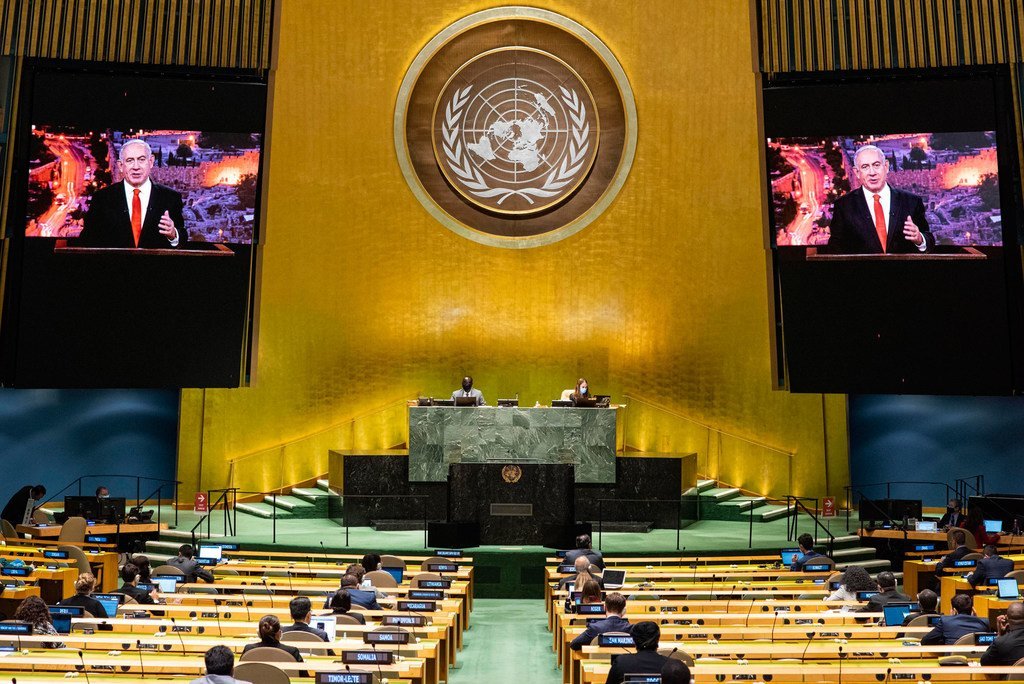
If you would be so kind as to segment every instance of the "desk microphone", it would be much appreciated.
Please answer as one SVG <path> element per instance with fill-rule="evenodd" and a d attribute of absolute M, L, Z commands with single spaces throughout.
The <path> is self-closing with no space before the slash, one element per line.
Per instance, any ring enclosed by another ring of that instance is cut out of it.
<path fill-rule="evenodd" d="M 84 660 L 83 650 L 78 650 L 78 654 L 80 658 L 82 665 L 83 672 L 85 676 L 87 684 L 90 684 L 90 681 L 86 664 Z"/>
<path fill-rule="evenodd" d="M 770 640 L 771 643 L 774 643 L 774 633 L 777 621 L 779 614 L 779 610 L 774 610 L 774 616 L 771 629 Z"/>
<path fill-rule="evenodd" d="M 693 563 L 693 576 L 691 581 L 696 584 L 696 579 L 697 571 L 699 563 L 699 557 L 696 557 Z"/>
<path fill-rule="evenodd" d="M 745 617 L 744 624 L 745 628 L 749 626 L 749 618 L 755 603 L 755 599 L 751 599 L 749 607 Z"/>
<path fill-rule="evenodd" d="M 223 602 L 219 599 L 214 599 L 214 603 L 216 610 L 215 614 L 218 628 L 219 636 L 223 637 L 223 633 L 220 618 L 220 607 Z"/>
<path fill-rule="evenodd" d="M 806 644 L 801 656 L 801 663 L 805 663 L 806 654 L 809 647 L 818 633 L 813 631 L 807 633 L 808 637 L 807 644 Z"/>
<path fill-rule="evenodd" d="M 275 607 L 273 597 L 274 596 L 273 592 L 269 587 L 266 576 L 261 579 L 264 588 L 267 590 L 272 609 Z"/>
<path fill-rule="evenodd" d="M 328 555 L 323 541 L 321 540 L 320 539 L 319 544 L 320 546 L 324 555 L 325 563 L 330 563 Z"/>
<path fill-rule="evenodd" d="M 182 650 L 182 655 L 186 657 L 186 650 L 183 639 L 180 632 L 176 628 L 176 619 L 172 616 L 170 619 L 172 623 L 172 630 L 177 636 L 179 640 Z"/>
<path fill-rule="evenodd" d="M 727 600 L 725 608 L 725 613 L 729 613 L 729 606 L 734 595 L 734 591 L 738 585 L 734 584 L 730 590 L 729 598 Z"/>
<path fill-rule="evenodd" d="M 289 568 L 285 570 L 288 581 L 289 589 L 289 593 L 294 593 L 292 581 L 292 571 L 290 566 Z"/>
<path fill-rule="evenodd" d="M 717 578 L 714 573 L 712 573 L 709 594 L 713 601 L 714 597 L 714 588 Z"/>
<path fill-rule="evenodd" d="M 375 655 L 376 663 L 378 667 L 378 681 L 383 683 L 384 679 L 382 673 L 382 668 L 381 664 L 379 660 L 376 656 L 376 643 L 371 641 L 371 647 Z"/>
<path fill-rule="evenodd" d="M 136 643 L 137 649 L 139 656 L 141 675 L 144 679 L 145 675 L 144 666 L 144 661 L 142 653 L 142 649 L 141 640 L 137 640 Z"/>
<path fill-rule="evenodd" d="M 242 598 L 242 604 L 246 611 L 247 621 L 251 622 L 251 617 L 249 609 L 249 603 L 245 595 L 244 591 L 241 587 L 242 585 L 240 584 L 239 592 Z"/>
<path fill-rule="evenodd" d="M 838 648 L 839 661 L 838 666 L 838 684 L 842 684 L 842 665 L 844 658 L 843 647 L 841 644 Z M 885 682 L 888 684 L 889 678 L 891 671 L 891 667 L 887 669 L 886 678 Z"/>

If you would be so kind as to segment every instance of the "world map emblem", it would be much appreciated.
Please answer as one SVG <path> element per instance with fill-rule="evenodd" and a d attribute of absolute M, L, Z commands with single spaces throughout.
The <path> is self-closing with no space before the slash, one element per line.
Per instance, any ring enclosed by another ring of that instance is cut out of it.
<path fill-rule="evenodd" d="M 569 17 L 539 8 L 510 5 L 485 9 L 454 21 L 426 41 L 409 65 L 395 98 L 394 137 L 397 161 L 409 188 L 429 217 L 464 238 L 492 247 L 519 249 L 547 246 L 573 235 L 600 218 L 626 184 L 637 144 L 637 111 L 630 82 L 613 52 L 592 31 Z M 422 228 L 429 233 L 435 226 L 428 221 Z"/>
<path fill-rule="evenodd" d="M 437 162 L 451 186 L 469 201 L 498 214 L 530 214 L 544 211 L 570 196 L 585 179 L 596 158 L 600 141 L 599 115 L 592 96 L 584 81 L 565 62 L 540 50 L 520 47 L 494 49 L 469 61 L 456 71 L 440 94 L 434 114 L 433 143 Z"/>

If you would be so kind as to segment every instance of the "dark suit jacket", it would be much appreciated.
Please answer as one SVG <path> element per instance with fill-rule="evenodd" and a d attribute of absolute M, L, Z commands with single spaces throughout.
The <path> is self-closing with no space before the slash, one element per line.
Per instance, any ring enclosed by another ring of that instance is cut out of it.
<path fill-rule="evenodd" d="M 972 587 L 985 585 L 988 579 L 993 578 L 1001 578 L 1014 570 L 1014 561 L 996 555 L 991 557 L 980 559 L 977 563 L 976 567 L 969 580 Z"/>
<path fill-rule="evenodd" d="M 954 643 L 961 637 L 972 632 L 989 632 L 989 624 L 987 620 L 975 616 L 958 614 L 943 616 L 937 623 L 930 632 L 921 639 L 921 645 L 938 645 L 942 644 L 949 645 Z"/>
<path fill-rule="evenodd" d="M 955 561 L 960 560 L 966 555 L 972 553 L 971 549 L 965 546 L 961 546 L 952 550 L 950 553 L 943 557 L 936 567 L 936 574 L 940 575 L 944 573 L 946 569 L 953 568 Z"/>
<path fill-rule="evenodd" d="M 861 187 L 837 199 L 833 207 L 833 215 L 830 227 L 830 239 L 825 252 L 839 254 L 875 254 L 884 252 L 875 229 L 874 220 Z M 929 230 L 922 198 L 889 186 L 891 193 L 889 215 L 887 219 L 887 253 L 920 253 L 919 248 L 904 237 L 902 225 L 909 215 L 921 231 L 927 245 L 927 251 L 934 248 L 935 240 Z"/>
<path fill-rule="evenodd" d="M 26 485 L 16 492 L 5 506 L 0 517 L 1 518 L 10 522 L 15 526 L 22 524 L 24 512 L 30 497 L 32 486 Z"/>
<path fill-rule="evenodd" d="M 620 655 L 614 658 L 605 684 L 620 684 L 623 680 L 625 674 L 639 673 L 648 674 L 660 673 L 669 658 L 658 654 L 655 650 L 647 650 L 639 652 Z"/>
<path fill-rule="evenodd" d="M 824 558 L 824 555 L 818 553 L 812 549 L 808 553 L 796 558 L 790 567 L 790 571 L 796 572 L 802 570 L 804 565 L 818 558 Z"/>
<path fill-rule="evenodd" d="M 981 656 L 980 661 L 982 666 L 1012 665 L 1024 657 L 1024 628 L 1008 630 L 1004 635 L 998 637 Z"/>
<path fill-rule="evenodd" d="M 966 520 L 966 516 L 961 512 L 955 512 L 951 513 L 947 511 L 938 522 L 938 528 L 951 527 L 962 527 Z"/>
<path fill-rule="evenodd" d="M 114 616 L 108 616 L 104 607 L 98 600 L 88 595 L 82 594 L 77 594 L 73 596 L 62 600 L 57 605 L 66 606 L 81 606 L 94 617 L 99 618 L 106 618 Z"/>
<path fill-rule="evenodd" d="M 358 589 L 349 587 L 348 590 L 353 606 L 360 606 L 368 610 L 382 610 L 381 606 L 377 603 L 375 592 Z"/>
<path fill-rule="evenodd" d="M 130 584 L 123 584 L 117 591 L 131 597 L 141 604 L 155 604 L 155 601 L 149 593 Z"/>
<path fill-rule="evenodd" d="M 575 549 L 567 552 L 562 564 L 567 565 L 573 565 L 578 557 L 587 556 L 591 563 L 603 570 L 605 565 L 601 551 L 592 549 Z"/>
<path fill-rule="evenodd" d="M 124 190 L 123 181 L 97 191 L 89 201 L 89 209 L 85 217 L 84 226 L 78 240 L 78 246 L 131 248 L 135 247 L 131 226 L 130 209 Z M 180 194 L 168 187 L 153 183 L 138 246 L 146 249 L 171 248 L 170 241 L 159 233 L 159 219 L 166 210 L 178 231 L 179 240 L 176 249 L 187 246 L 188 238 L 182 212 L 183 202 Z"/>
<path fill-rule="evenodd" d="M 302 655 L 296 647 L 276 641 L 272 639 L 266 639 L 259 642 L 246 645 L 243 650 L 243 654 L 255 648 L 263 647 L 278 648 L 287 652 L 293 656 L 297 662 L 303 662 Z"/>
<path fill-rule="evenodd" d="M 301 631 L 311 633 L 317 635 L 322 641 L 330 641 L 327 632 L 313 627 L 303 622 L 296 622 L 293 624 L 282 628 L 282 632 Z"/>
<path fill-rule="evenodd" d="M 912 599 L 907 595 L 893 589 L 888 591 L 877 594 L 871 597 L 866 605 L 856 612 L 882 612 L 882 608 L 889 603 L 894 602 L 912 602 Z"/>
<path fill-rule="evenodd" d="M 177 568 L 185 574 L 185 582 L 190 583 L 195 583 L 199 577 L 210 584 L 215 581 L 213 575 L 193 558 L 186 558 L 182 556 L 177 556 L 166 561 L 166 564 Z"/>
<path fill-rule="evenodd" d="M 600 634 L 607 632 L 630 632 L 631 626 L 629 622 L 620 616 L 614 615 L 609 615 L 608 617 L 590 622 L 587 626 L 585 631 L 574 639 L 570 644 L 570 648 L 574 650 L 580 650 L 583 646 L 591 643 L 592 640 Z"/>

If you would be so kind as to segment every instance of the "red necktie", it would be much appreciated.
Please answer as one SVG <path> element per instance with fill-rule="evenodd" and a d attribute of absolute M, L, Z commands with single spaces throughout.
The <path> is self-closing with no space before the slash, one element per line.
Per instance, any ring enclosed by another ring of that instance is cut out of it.
<path fill-rule="evenodd" d="M 142 212 L 140 194 L 140 189 L 136 188 L 133 191 L 133 195 L 131 215 L 131 223 L 135 246 L 138 248 L 142 226 Z M 876 202 L 877 204 L 877 195 Z"/>
<path fill-rule="evenodd" d="M 884 213 L 879 194 L 874 194 L 874 219 L 876 232 L 882 247 L 882 252 L 886 252 L 887 242 L 887 233 Z"/>

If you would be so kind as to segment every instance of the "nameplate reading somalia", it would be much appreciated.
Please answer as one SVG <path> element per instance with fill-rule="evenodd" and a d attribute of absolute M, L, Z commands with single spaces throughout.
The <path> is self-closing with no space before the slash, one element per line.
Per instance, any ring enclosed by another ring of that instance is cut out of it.
<path fill-rule="evenodd" d="M 495 213 L 526 214 L 544 211 L 570 196 L 586 177 L 597 155 L 599 140 L 598 112 L 588 87 L 566 63 L 554 56 L 532 48 L 512 47 L 495 49 L 471 60 L 457 70 L 439 95 L 433 118 L 433 143 L 436 160 L 449 183 L 467 200 Z"/>

